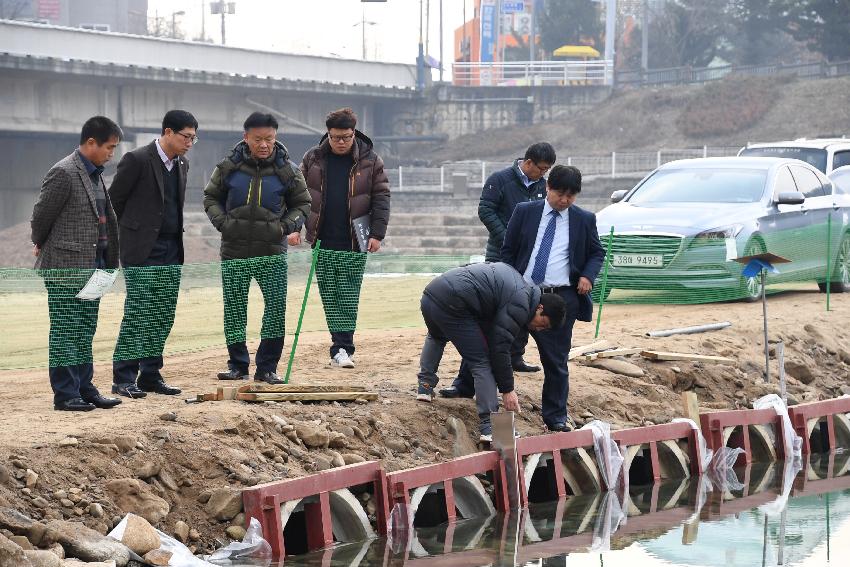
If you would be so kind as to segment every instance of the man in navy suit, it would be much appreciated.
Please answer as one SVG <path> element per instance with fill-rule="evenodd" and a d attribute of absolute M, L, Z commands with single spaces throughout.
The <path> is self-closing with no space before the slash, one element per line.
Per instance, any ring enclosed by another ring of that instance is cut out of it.
<path fill-rule="evenodd" d="M 545 200 L 521 203 L 517 205 L 508 223 L 501 252 L 502 261 L 514 267 L 528 283 L 539 285 L 544 293 L 554 293 L 564 299 L 567 305 L 567 314 L 565 324 L 557 329 L 530 332 L 537 344 L 544 370 L 544 381 L 542 393 L 542 416 L 547 428 L 552 431 L 569 431 L 571 427 L 567 413 L 569 378 L 567 364 L 574 321 L 592 321 L 592 302 L 590 291 L 604 260 L 605 253 L 598 237 L 595 214 L 573 205 L 581 189 L 581 173 L 576 167 L 556 165 L 550 171 L 547 183 Z M 475 387 L 459 375 L 451 388 L 439 392 L 446 397 L 470 397 Z"/>

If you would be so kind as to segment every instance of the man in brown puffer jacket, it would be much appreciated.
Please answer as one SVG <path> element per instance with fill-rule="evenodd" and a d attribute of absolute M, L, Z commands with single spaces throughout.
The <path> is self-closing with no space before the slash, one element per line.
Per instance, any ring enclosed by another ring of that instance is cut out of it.
<path fill-rule="evenodd" d="M 356 325 L 358 305 L 367 252 L 377 252 L 386 233 L 390 209 L 390 190 L 382 159 L 374 152 L 372 140 L 355 128 L 357 117 L 349 107 L 330 112 L 326 120 L 327 132 L 316 146 L 306 153 L 300 166 L 312 199 L 311 211 L 306 223 L 306 240 L 313 245 L 319 240 L 320 248 L 316 268 L 317 280 L 332 344 L 330 348 L 331 366 L 354 368 L 351 358 L 355 351 L 353 338 Z M 288 242 L 291 246 L 301 243 L 300 231 L 289 234 Z"/>

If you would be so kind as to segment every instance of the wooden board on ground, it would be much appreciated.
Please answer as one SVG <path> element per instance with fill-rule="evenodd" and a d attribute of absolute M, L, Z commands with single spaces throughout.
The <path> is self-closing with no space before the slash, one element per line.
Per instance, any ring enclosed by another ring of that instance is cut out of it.
<path fill-rule="evenodd" d="M 690 419 L 699 426 L 700 422 L 699 415 L 698 401 L 696 393 L 685 391 L 681 395 L 684 413 L 684 417 Z"/>
<path fill-rule="evenodd" d="M 608 358 L 622 356 L 627 356 L 641 353 L 643 349 L 635 347 L 637 348 L 620 348 L 602 351 L 590 354 L 583 355 L 584 361 L 589 362 L 601 358 Z"/>
<path fill-rule="evenodd" d="M 249 383 L 238 388 L 239 393 L 249 392 L 260 393 L 310 393 L 333 392 L 366 392 L 365 386 L 349 385 L 336 385 L 332 384 L 322 385 L 308 385 L 286 384 L 274 385 L 262 383 Z"/>
<path fill-rule="evenodd" d="M 594 352 L 611 348 L 614 346 L 608 340 L 599 340 L 584 346 L 576 347 L 570 349 L 568 359 L 572 360 L 579 356 Z"/>
<path fill-rule="evenodd" d="M 230 400 L 235 400 L 238 390 L 236 387 L 231 387 L 226 386 L 222 387 L 217 387 L 216 398 L 217 401 Z"/>
<path fill-rule="evenodd" d="M 688 353 L 682 353 L 666 352 L 645 350 L 640 352 L 641 356 L 650 360 L 663 361 L 700 361 L 707 362 L 730 363 L 734 363 L 733 359 L 727 357 L 692 354 Z"/>
<path fill-rule="evenodd" d="M 360 399 L 371 401 L 377 400 L 379 394 L 371 392 L 357 392 L 347 391 L 345 392 L 275 392 L 261 393 L 245 392 L 237 394 L 237 400 L 257 402 L 272 401 L 353 401 Z"/>

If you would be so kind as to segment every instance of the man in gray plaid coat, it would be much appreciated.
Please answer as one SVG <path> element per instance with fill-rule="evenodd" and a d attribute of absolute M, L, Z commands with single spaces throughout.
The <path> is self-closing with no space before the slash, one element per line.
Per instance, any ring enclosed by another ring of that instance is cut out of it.
<path fill-rule="evenodd" d="M 111 159 L 123 133 L 111 119 L 96 115 L 83 125 L 79 147 L 52 167 L 46 175 L 32 215 L 31 224 L 36 269 L 40 269 L 47 289 L 50 321 L 49 348 L 49 371 L 55 410 L 80 411 L 114 407 L 120 403 L 120 399 L 103 397 L 93 384 L 92 342 L 97 324 L 99 300 L 83 300 L 76 297 L 95 269 L 117 269 L 119 255 L 117 221 L 102 179 L 103 165 Z"/>

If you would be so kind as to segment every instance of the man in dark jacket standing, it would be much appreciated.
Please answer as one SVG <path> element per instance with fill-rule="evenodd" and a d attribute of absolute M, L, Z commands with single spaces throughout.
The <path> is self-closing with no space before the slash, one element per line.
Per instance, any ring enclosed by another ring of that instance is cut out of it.
<path fill-rule="evenodd" d="M 524 281 L 522 275 L 506 263 L 481 263 L 453 269 L 434 279 L 424 290 L 421 302 L 421 309 L 428 331 L 420 358 L 420 367 L 417 400 L 431 402 L 433 398 L 433 390 L 438 381 L 437 372 L 446 343 L 451 340 L 472 373 L 480 422 L 481 441 L 492 440 L 490 413 L 498 410 L 497 390 L 501 393 L 504 407 L 509 411 L 520 412 L 510 361 L 510 346 L 522 329 L 534 331 L 560 327 L 565 317 L 565 303 L 558 295 L 542 295 L 539 288 Z"/>
<path fill-rule="evenodd" d="M 285 236 L 299 229 L 310 210 L 310 196 L 300 170 L 290 160 L 286 148 L 276 140 L 278 124 L 273 115 L 255 112 L 245 120 L 243 140 L 235 146 L 232 154 L 217 165 L 205 190 L 204 206 L 209 219 L 222 236 L 221 249 L 225 336 L 229 354 L 228 371 L 219 373 L 218 378 L 222 380 L 247 379 L 250 361 L 246 343 L 247 303 L 251 278 L 257 281 L 264 298 L 264 310 L 261 332 L 261 341 L 256 354 L 254 379 L 272 384 L 282 383 L 276 373 L 282 351 L 285 328 L 287 269 L 285 250 Z"/>
<path fill-rule="evenodd" d="M 123 318 L 113 357 L 113 392 L 131 398 L 141 398 L 152 392 L 168 395 L 180 394 L 181 390 L 166 383 L 160 372 L 163 366 L 162 354 L 165 342 L 173 326 L 184 257 L 182 238 L 184 202 L 189 165 L 184 156 L 197 141 L 197 119 L 185 110 L 170 110 L 164 115 L 160 137 L 149 144 L 125 154 L 120 161 L 109 192 L 118 219 L 121 248 L 121 259 L 126 285 L 126 295 Z"/>
<path fill-rule="evenodd" d="M 544 175 L 555 162 L 557 156 L 552 146 L 545 142 L 539 142 L 527 147 L 524 158 L 515 160 L 512 166 L 494 173 L 488 178 L 483 188 L 479 204 L 478 214 L 481 221 L 487 228 L 489 236 L 485 254 L 486 262 L 501 262 L 501 249 L 509 219 L 518 203 L 544 199 L 546 183 Z M 523 359 L 524 349 L 518 346 L 527 342 L 527 337 L 521 337 L 512 354 L 512 366 L 515 371 L 524 372 L 539 372 L 540 367 L 527 364 Z"/>
<path fill-rule="evenodd" d="M 111 120 L 102 116 L 96 116 L 86 121 L 82 128 L 79 147 L 52 167 L 45 176 L 31 219 L 33 252 L 37 259 L 34 268 L 42 270 L 47 291 L 50 322 L 49 343 L 49 376 L 54 395 L 54 409 L 66 411 L 88 411 L 96 408 L 111 408 L 121 403 L 119 399 L 103 397 L 93 384 L 92 340 L 97 327 L 99 299 L 89 300 L 79 299 L 77 295 L 96 269 L 114 269 L 118 267 L 119 250 L 117 221 L 102 179 L 103 165 L 111 158 L 122 136 L 121 129 Z"/>
<path fill-rule="evenodd" d="M 306 225 L 306 240 L 312 244 L 321 241 L 316 269 L 317 281 L 331 338 L 330 363 L 334 367 L 353 368 L 354 340 L 360 292 L 366 260 L 366 252 L 377 252 L 386 233 L 390 209 L 390 190 L 382 159 L 374 152 L 372 140 L 355 128 L 358 119 L 349 107 L 330 112 L 326 120 L 327 134 L 322 137 L 319 144 L 306 153 L 300 165 L 312 198 L 312 209 Z M 289 245 L 300 244 L 300 231 L 289 235 Z"/>

